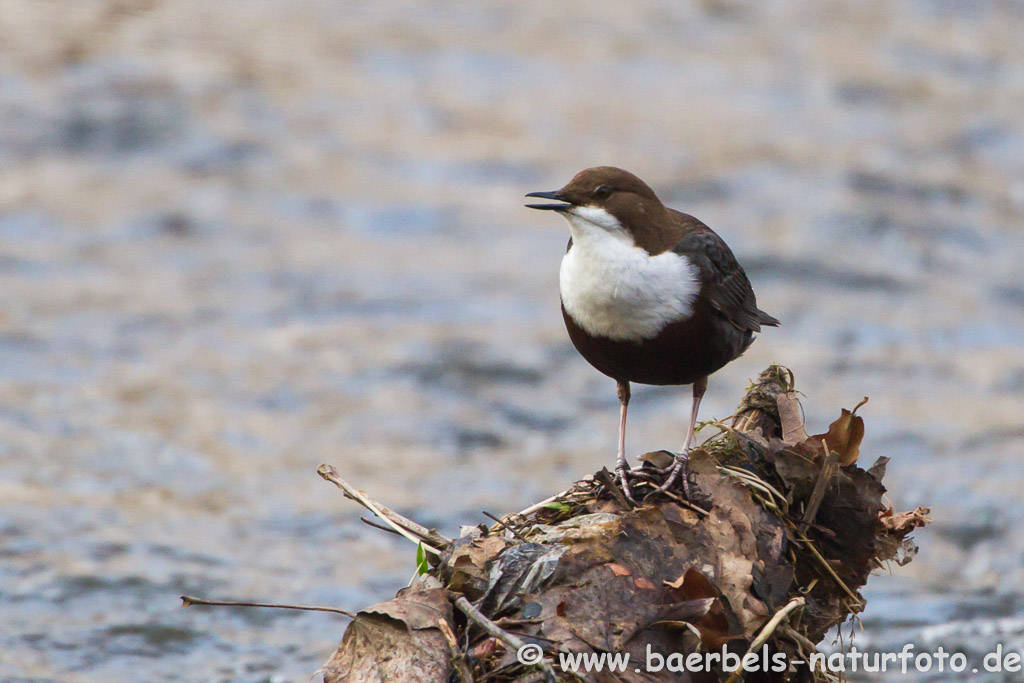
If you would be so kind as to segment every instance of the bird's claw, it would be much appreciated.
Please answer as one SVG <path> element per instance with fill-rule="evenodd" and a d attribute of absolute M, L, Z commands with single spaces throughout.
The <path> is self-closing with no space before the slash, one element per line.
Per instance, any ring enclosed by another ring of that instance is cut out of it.
<path fill-rule="evenodd" d="M 662 468 L 649 466 L 632 470 L 626 462 L 617 463 L 615 469 L 615 475 L 627 500 L 639 508 L 639 504 L 633 494 L 630 480 L 645 482 L 652 486 L 664 476 L 663 482 L 643 497 L 646 498 L 653 493 L 663 493 L 669 490 L 682 475 L 682 488 L 686 500 L 691 500 L 691 489 L 688 466 L 689 452 L 685 451 L 675 455 L 675 459 L 672 465 Z"/>
<path fill-rule="evenodd" d="M 668 476 L 665 480 L 653 493 L 662 493 L 666 491 L 674 484 L 676 479 L 682 474 L 682 487 L 686 500 L 691 500 L 691 495 L 688 466 L 689 452 L 683 452 L 676 455 L 674 464 L 669 468 L 665 468 L 668 472 Z"/>
<path fill-rule="evenodd" d="M 620 483 L 623 492 L 627 500 L 628 500 L 635 506 L 639 507 L 639 505 L 635 499 L 630 488 L 628 478 L 633 472 L 625 462 L 616 465 L 615 472 Z"/>

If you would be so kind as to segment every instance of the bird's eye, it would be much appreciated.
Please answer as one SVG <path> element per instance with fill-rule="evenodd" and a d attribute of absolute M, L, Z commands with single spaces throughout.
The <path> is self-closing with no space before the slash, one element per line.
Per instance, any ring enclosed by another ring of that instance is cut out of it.
<path fill-rule="evenodd" d="M 611 196 L 612 192 L 611 188 L 607 186 L 599 186 L 594 190 L 593 194 L 595 198 L 602 199 L 606 199 Z"/>

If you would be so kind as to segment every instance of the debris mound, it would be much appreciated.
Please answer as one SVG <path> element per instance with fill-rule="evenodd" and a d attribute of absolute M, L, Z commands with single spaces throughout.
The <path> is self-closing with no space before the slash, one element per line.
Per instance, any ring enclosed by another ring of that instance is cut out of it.
<path fill-rule="evenodd" d="M 633 485 L 640 507 L 630 505 L 607 469 L 583 479 L 561 494 L 488 526 L 467 527 L 452 541 L 381 506 L 340 479 L 332 467 L 323 466 L 320 473 L 419 546 L 419 578 L 391 600 L 359 611 L 339 646 L 321 670 L 327 683 L 347 681 L 529 682 L 538 681 L 826 681 L 835 677 L 809 666 L 810 656 L 828 631 L 865 608 L 860 592 L 870 573 L 891 561 L 905 565 L 917 552 L 910 533 L 930 521 L 924 508 L 898 514 L 882 502 L 886 458 L 880 457 L 866 470 L 857 463 L 865 426 L 855 410 L 844 410 L 824 434 L 807 435 L 791 371 L 773 364 L 748 389 L 731 421 L 704 423 L 719 432 L 691 452 L 688 501 L 682 485 L 658 494 L 658 461 L 670 453 L 647 454 L 643 467 L 652 476 Z M 619 671 L 563 671 L 566 654 L 630 653 L 629 666 Z M 748 671 L 725 666 L 725 652 L 741 658 Z M 719 652 L 721 659 L 688 659 Z"/>

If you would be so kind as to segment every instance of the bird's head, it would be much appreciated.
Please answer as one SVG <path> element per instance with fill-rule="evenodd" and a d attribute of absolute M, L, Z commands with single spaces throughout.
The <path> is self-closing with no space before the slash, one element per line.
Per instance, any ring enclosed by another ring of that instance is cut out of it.
<path fill-rule="evenodd" d="M 600 166 L 586 169 L 578 173 L 568 184 L 556 191 L 531 192 L 525 196 L 554 200 L 558 203 L 528 204 L 528 208 L 556 211 L 564 215 L 569 222 L 574 242 L 591 238 L 603 239 L 606 233 L 652 251 L 647 246 L 664 242 L 659 237 L 671 222 L 664 206 L 649 186 L 630 172 L 612 166 Z"/>

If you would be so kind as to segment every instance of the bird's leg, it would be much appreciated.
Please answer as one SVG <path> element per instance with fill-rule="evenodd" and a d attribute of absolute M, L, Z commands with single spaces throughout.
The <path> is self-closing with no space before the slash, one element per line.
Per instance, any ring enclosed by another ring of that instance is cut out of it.
<path fill-rule="evenodd" d="M 631 393 L 629 382 L 617 381 L 617 394 L 620 404 L 620 415 L 617 458 L 615 468 L 615 472 L 620 481 L 625 496 L 635 505 L 638 505 L 633 497 L 628 483 L 627 474 L 630 469 L 625 458 L 625 438 L 627 411 Z"/>
<path fill-rule="evenodd" d="M 670 471 L 668 477 L 655 492 L 662 492 L 669 489 L 681 472 L 683 477 L 683 489 L 687 499 L 690 499 L 689 473 L 687 467 L 690 449 L 693 441 L 699 406 L 707 386 L 707 377 L 703 377 L 693 383 L 693 396 L 691 414 L 688 430 L 682 451 L 675 458 L 675 462 Z"/>

